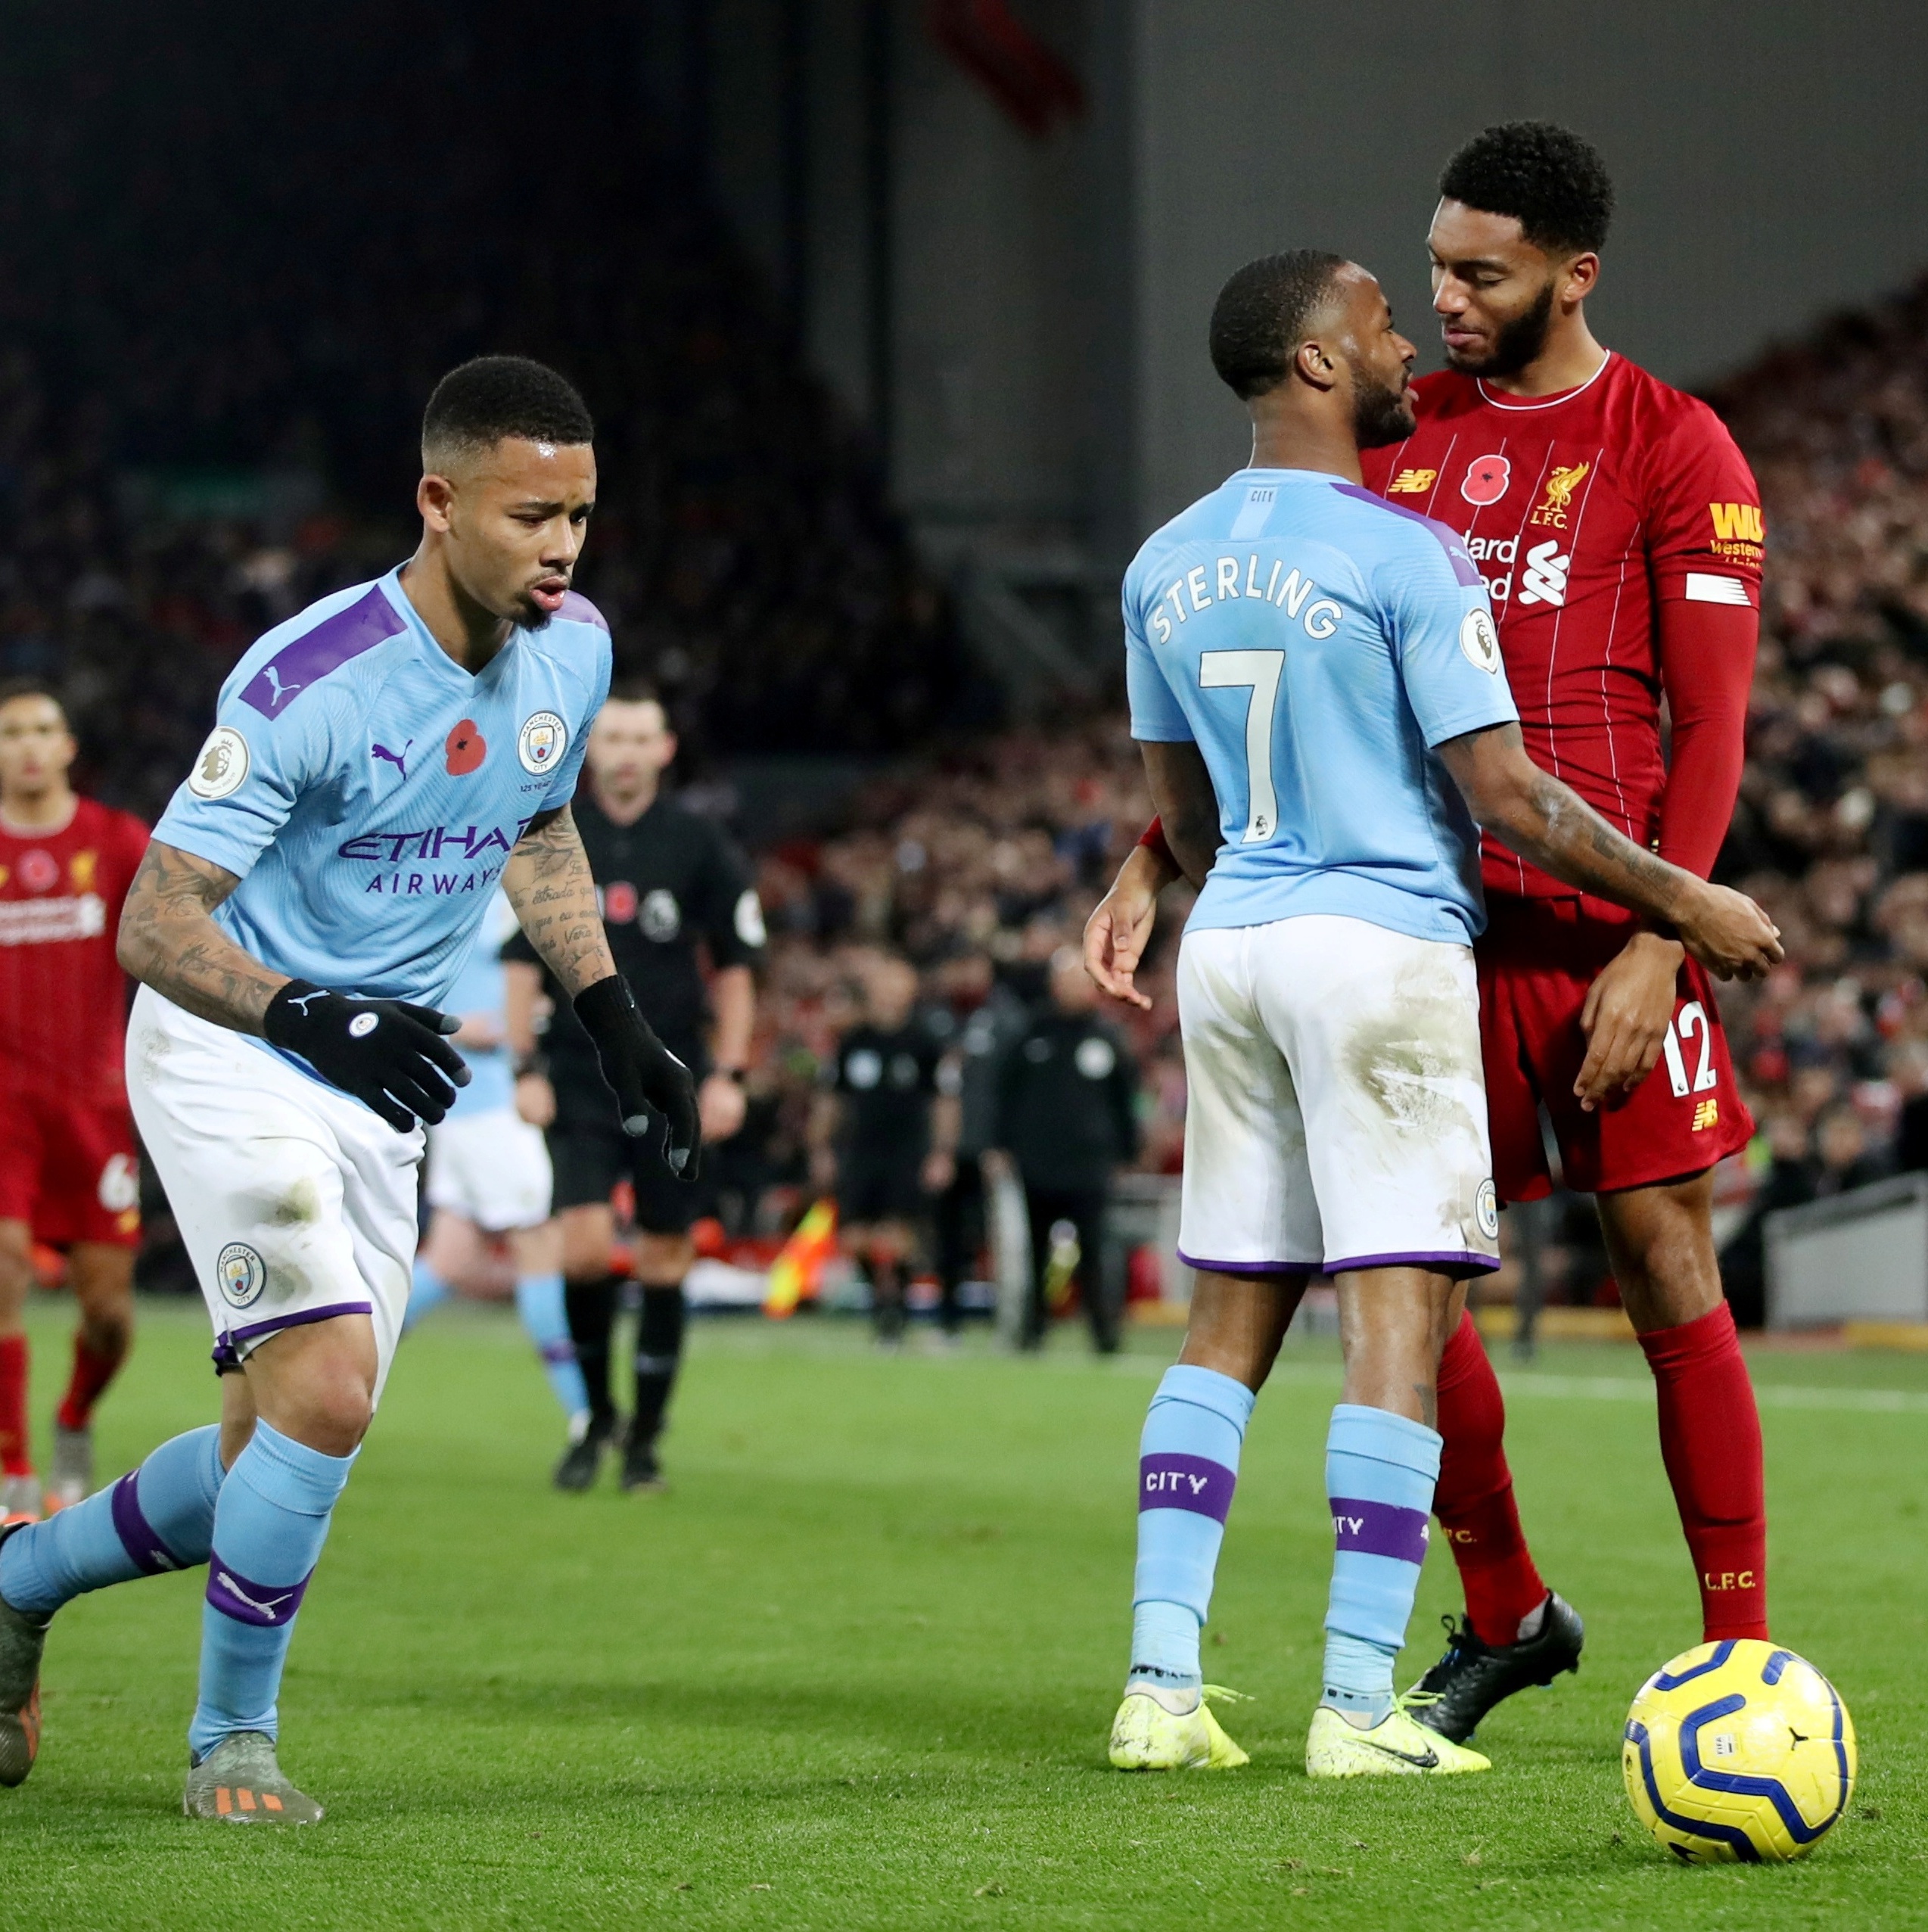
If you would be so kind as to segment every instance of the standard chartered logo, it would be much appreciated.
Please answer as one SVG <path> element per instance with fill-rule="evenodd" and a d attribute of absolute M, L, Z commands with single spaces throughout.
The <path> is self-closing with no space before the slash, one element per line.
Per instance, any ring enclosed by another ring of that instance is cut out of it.
<path fill-rule="evenodd" d="M 1548 540 L 1533 546 L 1527 552 L 1522 572 L 1519 601 L 1522 605 L 1544 602 L 1556 608 L 1563 607 L 1567 596 L 1568 577 L 1572 561 L 1570 554 L 1560 553 L 1556 541 Z"/>

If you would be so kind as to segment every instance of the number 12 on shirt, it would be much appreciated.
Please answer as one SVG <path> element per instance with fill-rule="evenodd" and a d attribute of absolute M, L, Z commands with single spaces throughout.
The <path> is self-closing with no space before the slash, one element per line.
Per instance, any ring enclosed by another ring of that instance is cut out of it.
<path fill-rule="evenodd" d="M 1197 663 L 1202 689 L 1246 688 L 1250 691 L 1245 733 L 1249 779 L 1249 816 L 1240 842 L 1261 842 L 1272 837 L 1277 823 L 1277 803 L 1272 761 L 1273 720 L 1286 655 L 1283 650 L 1236 649 L 1202 652 Z"/>

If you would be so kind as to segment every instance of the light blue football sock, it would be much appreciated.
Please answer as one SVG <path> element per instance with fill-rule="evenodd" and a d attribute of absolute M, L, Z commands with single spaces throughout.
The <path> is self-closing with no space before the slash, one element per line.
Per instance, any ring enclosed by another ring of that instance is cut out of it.
<path fill-rule="evenodd" d="M 563 1277 L 559 1272 L 518 1277 L 515 1286 L 516 1305 L 524 1328 L 539 1353 L 552 1389 L 566 1415 L 572 1418 L 586 1411 L 589 1405 L 586 1383 L 578 1363 L 567 1320 Z"/>
<path fill-rule="evenodd" d="M 403 1317 L 403 1333 L 406 1334 L 434 1308 L 449 1298 L 452 1292 L 449 1284 L 418 1256 L 413 1265 L 409 1294 Z"/>
<path fill-rule="evenodd" d="M 1329 1604 L 1322 1702 L 1345 1713 L 1361 1714 L 1376 1724 L 1392 1709 L 1394 1663 L 1403 1646 L 1427 1543 L 1443 1439 L 1426 1426 L 1377 1408 L 1342 1403 L 1333 1411 L 1327 1439 L 1326 1481 L 1336 1545 Z"/>
<path fill-rule="evenodd" d="M 48 1615 L 80 1594 L 140 1576 L 195 1566 L 207 1560 L 218 1495 L 223 1482 L 218 1425 L 209 1425 L 166 1442 L 117 1483 L 41 1523 L 14 1532 L 0 1548 L 0 1598 L 29 1615 Z"/>
<path fill-rule="evenodd" d="M 1235 1489 L 1242 1438 L 1255 1401 L 1253 1392 L 1233 1378 L 1196 1366 L 1180 1364 L 1167 1370 L 1150 1405 L 1141 1439 L 1139 1485 L 1138 1553 L 1134 1581 L 1133 1639 L 1128 1679 L 1183 1691 L 1201 1686 L 1200 1632 L 1208 1610 L 1227 1517 Z"/>
<path fill-rule="evenodd" d="M 258 1422 L 253 1437 L 230 1470 L 215 1513 L 207 1598 L 204 1607 L 199 1699 L 188 1738 L 197 1760 L 233 1732 L 249 1729 L 277 1735 L 276 1697 L 295 1616 L 326 1538 L 331 1515 L 359 1451 L 344 1458 L 326 1456 Z"/>

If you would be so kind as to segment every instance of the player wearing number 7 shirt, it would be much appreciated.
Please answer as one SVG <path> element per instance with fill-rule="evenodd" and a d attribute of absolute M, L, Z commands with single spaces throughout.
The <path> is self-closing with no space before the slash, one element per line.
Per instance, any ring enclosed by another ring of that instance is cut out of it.
<path fill-rule="evenodd" d="M 1633 841 L 1705 877 L 1727 829 L 1743 764 L 1744 715 L 1755 652 L 1764 530 L 1755 481 L 1713 412 L 1596 342 L 1584 319 L 1613 205 L 1606 166 L 1585 141 L 1545 123 L 1488 128 L 1448 162 L 1428 242 L 1448 368 L 1416 383 L 1416 428 L 1405 440 L 1363 454 L 1366 484 L 1460 533 L 1487 586 L 1528 751 Z M 1756 1403 L 1721 1287 L 1711 1230 L 1712 1168 L 1752 1136 L 1710 984 L 1674 939 L 1603 901 L 1574 892 L 1488 838 L 1482 863 L 1489 925 L 1476 947 L 1494 1178 L 1503 1201 L 1529 1201 L 1550 1191 L 1537 1108 L 1550 1115 L 1567 1186 L 1594 1193 L 1616 1280 L 1658 1384 L 1661 1446 L 1699 1586 L 1706 1638 L 1767 1635 L 1763 1464 Z M 1469 1318 L 1449 1344 L 1440 1368 L 1438 1425 L 1446 1443 L 1435 1508 L 1460 1566 L 1469 1614 L 1422 1687 L 1441 1696 L 1425 1722 L 1462 1739 L 1499 1698 L 1578 1660 L 1578 1622 L 1541 1582 L 1521 1531 L 1503 1449 L 1500 1393 Z M 1177 874 L 1154 844 L 1134 854 L 1087 936 L 1099 982 L 1124 990 L 1149 928 L 1150 893 Z M 1671 717 L 1671 758 L 1662 755 L 1662 698 Z"/>

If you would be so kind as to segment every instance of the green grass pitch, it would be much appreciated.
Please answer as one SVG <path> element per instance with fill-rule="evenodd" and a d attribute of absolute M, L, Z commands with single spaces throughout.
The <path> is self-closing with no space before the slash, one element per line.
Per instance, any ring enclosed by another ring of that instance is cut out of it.
<path fill-rule="evenodd" d="M 81 1601 L 61 1615 L 48 1649 L 44 1750 L 27 1785 L 0 1796 L 0 1919 L 11 1927 L 891 1927 L 1904 1926 L 1928 1923 L 1923 1470 L 1928 1465 L 1928 1359 L 1757 1355 L 1768 1439 L 1777 1634 L 1831 1673 L 1859 1725 L 1864 1777 L 1850 1815 L 1809 1861 L 1780 1869 L 1677 1869 L 1635 1825 L 1619 1786 L 1619 1722 L 1643 1675 L 1698 1636 L 1690 1577 L 1659 1466 L 1644 1368 L 1628 1348 L 1555 1350 L 1510 1383 L 1512 1458 L 1543 1567 L 1590 1623 L 1582 1674 L 1506 1706 L 1482 1737 L 1497 1769 L 1477 1780 L 1314 1788 L 1301 1774 L 1329 1555 L 1319 1455 L 1338 1373 L 1330 1345 L 1294 1346 L 1258 1408 L 1220 1579 L 1207 1674 L 1254 1696 L 1229 1719 L 1255 1762 L 1241 1773 L 1128 1778 L 1105 1767 L 1103 1744 L 1125 1660 L 1135 1445 L 1145 1402 L 1175 1337 L 1140 1337 L 1131 1356 L 1095 1364 L 1065 1335 L 1046 1359 L 873 1355 L 851 1327 L 698 1324 L 669 1448 L 670 1494 L 558 1497 L 546 1479 L 559 1432 L 546 1391 L 508 1314 L 455 1308 L 406 1346 L 300 1620 L 281 1706 L 285 1761 L 330 1815 L 304 1833 L 188 1824 L 178 1812 L 203 1576 L 143 1581 Z M 100 1419 L 105 1473 L 214 1411 L 199 1310 L 148 1308 L 136 1358 Z M 1438 1615 L 1458 1601 L 1443 1551 L 1428 1564 L 1403 1678 L 1432 1660 Z M 66 1310 L 43 1305 L 33 1316 L 42 1420 L 66 1353 Z"/>

